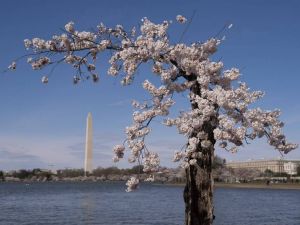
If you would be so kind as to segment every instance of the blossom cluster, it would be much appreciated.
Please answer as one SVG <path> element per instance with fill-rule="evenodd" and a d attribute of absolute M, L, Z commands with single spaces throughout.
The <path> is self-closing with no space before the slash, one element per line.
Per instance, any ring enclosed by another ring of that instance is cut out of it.
<path fill-rule="evenodd" d="M 119 159 L 123 158 L 124 154 L 125 147 L 122 145 L 116 145 L 113 150 L 115 155 L 113 158 L 114 163 L 115 162 L 118 162 L 119 160 Z"/>
<path fill-rule="evenodd" d="M 175 102 L 169 97 L 170 93 L 168 89 L 164 86 L 157 88 L 150 82 L 146 80 L 143 84 L 144 89 L 148 91 L 152 98 L 151 102 L 142 104 L 137 101 L 133 101 L 133 106 L 140 110 L 133 113 L 133 125 L 126 127 L 126 142 L 128 147 L 131 151 L 131 155 L 129 158 L 129 162 L 136 162 L 139 158 L 143 158 L 142 162 L 144 167 L 144 172 L 149 173 L 153 173 L 159 171 L 159 165 L 160 161 L 159 157 L 157 153 L 151 152 L 147 149 L 144 140 L 145 140 L 145 136 L 149 134 L 151 130 L 149 126 L 151 120 L 155 117 L 160 116 L 164 116 L 169 114 L 169 109 Z"/>
<path fill-rule="evenodd" d="M 50 63 L 50 59 L 47 57 L 40 57 L 39 59 L 32 61 L 31 60 L 32 69 L 35 70 L 42 69 L 42 68 Z"/>
<path fill-rule="evenodd" d="M 138 187 L 139 183 L 139 179 L 135 177 L 131 177 L 126 183 L 126 184 L 127 187 L 126 192 L 130 192 L 136 190 Z"/>
<path fill-rule="evenodd" d="M 158 154 L 153 152 L 150 152 L 146 154 L 144 158 L 143 163 L 144 166 L 143 171 L 147 173 L 151 173 L 158 172 L 160 163 L 160 160 Z"/>
<path fill-rule="evenodd" d="M 179 23 L 185 23 L 187 20 L 184 16 L 180 15 L 178 15 L 177 14 L 176 19 Z"/>

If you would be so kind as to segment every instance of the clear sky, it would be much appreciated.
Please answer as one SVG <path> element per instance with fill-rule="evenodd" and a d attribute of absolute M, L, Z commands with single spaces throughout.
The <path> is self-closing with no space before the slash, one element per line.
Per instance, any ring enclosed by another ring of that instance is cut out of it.
<path fill-rule="evenodd" d="M 102 21 L 108 25 L 124 24 L 125 29 L 137 25 L 144 16 L 155 22 L 166 20 L 175 20 L 176 15 L 181 14 L 189 18 L 196 9 L 196 13 L 189 29 L 183 39 L 185 43 L 204 41 L 217 33 L 226 24 L 230 23 L 234 24 L 216 56 L 222 59 L 226 68 L 237 67 L 242 70 L 242 80 L 247 82 L 252 89 L 266 91 L 265 98 L 257 104 L 266 109 L 280 108 L 283 112 L 282 118 L 286 123 L 285 132 L 291 141 L 300 143 L 300 87 L 300 59 L 299 55 L 300 45 L 300 1 L 295 0 L 267 1 L 256 0 L 196 1 L 163 0 L 159 1 L 126 0 L 89 0 L 85 1 L 71 0 L 48 1 L 42 0 L 1 0 L 0 5 L 0 68 L 5 69 L 13 59 L 26 53 L 23 43 L 24 38 L 42 37 L 46 39 L 59 32 L 68 21 L 76 22 L 76 28 L 88 30 L 94 27 Z M 147 98 L 140 87 L 143 78 L 154 79 L 149 70 L 141 69 L 135 83 L 129 87 L 122 87 L 117 78 L 112 78 L 106 75 L 107 62 L 99 60 L 98 69 L 101 77 L 98 85 L 87 81 L 76 86 L 72 85 L 73 71 L 67 66 L 59 66 L 52 76 L 48 85 L 43 85 L 39 80 L 48 70 L 35 72 L 26 63 L 19 63 L 17 71 L 0 75 L 0 169 L 11 169 L 40 167 L 45 168 L 59 168 L 72 167 L 83 168 L 83 163 L 86 115 L 90 112 L 94 116 L 94 166 L 112 166 L 112 146 L 125 140 L 124 128 L 131 123 L 132 109 L 129 102 L 135 98 L 142 100 Z M 147 142 L 149 148 L 161 153 L 162 165 L 177 166 L 170 161 L 174 150 L 178 150 L 186 140 L 178 135 L 175 128 L 166 128 L 154 121 L 153 132 Z M 229 160 L 270 159 L 280 157 L 279 153 L 266 145 L 266 140 L 259 140 L 243 148 L 235 155 L 217 149 L 217 154 Z M 185 27 L 175 25 L 170 32 L 172 42 L 177 42 Z M 176 109 L 183 109 L 187 107 L 185 96 L 178 96 Z M 292 159 L 300 159 L 300 150 L 295 150 L 285 157 Z M 129 166 L 125 159 L 119 166 Z"/>

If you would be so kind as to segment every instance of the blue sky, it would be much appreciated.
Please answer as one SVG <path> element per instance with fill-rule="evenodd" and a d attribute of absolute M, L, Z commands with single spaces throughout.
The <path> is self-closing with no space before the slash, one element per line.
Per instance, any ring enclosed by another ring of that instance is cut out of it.
<path fill-rule="evenodd" d="M 234 23 L 233 27 L 226 35 L 226 39 L 215 57 L 222 58 L 226 68 L 237 67 L 242 71 L 242 80 L 247 82 L 252 89 L 266 91 L 266 97 L 257 104 L 266 109 L 280 108 L 283 112 L 282 118 L 286 123 L 285 132 L 291 141 L 300 143 L 299 133 L 300 119 L 299 88 L 300 78 L 299 74 L 300 26 L 299 1 L 261 1 L 257 0 L 239 1 L 181 1 L 175 0 L 163 1 L 119 0 L 101 1 L 91 0 L 87 1 L 65 0 L 55 1 L 29 0 L 25 1 L 4 0 L 0 1 L 0 27 L 1 31 L 0 52 L 0 68 L 5 69 L 11 60 L 26 53 L 23 44 L 23 39 L 36 37 L 47 38 L 60 31 L 68 21 L 74 21 L 78 29 L 90 30 L 102 21 L 107 25 L 123 24 L 126 29 L 137 25 L 144 16 L 156 22 L 167 20 L 175 20 L 176 15 L 180 14 L 190 17 L 196 9 L 194 18 L 188 31 L 183 38 L 183 42 L 203 41 L 217 33 L 225 24 Z M 138 96 L 140 100 L 147 98 L 140 86 L 144 78 L 156 79 L 147 69 L 142 67 L 134 84 L 128 87 L 121 87 L 118 78 L 113 78 L 106 75 L 107 64 L 105 59 L 97 63 L 100 76 L 100 84 L 85 82 L 76 86 L 72 85 L 73 71 L 67 66 L 59 66 L 51 77 L 49 85 L 43 85 L 39 80 L 49 70 L 34 72 L 26 63 L 19 63 L 17 72 L 0 74 L 0 169 L 11 169 L 40 167 L 47 168 L 52 164 L 56 168 L 83 167 L 85 123 L 88 112 L 92 112 L 94 122 L 95 144 L 95 166 L 111 166 L 112 146 L 124 140 L 124 128 L 131 123 L 131 108 L 130 101 Z M 181 147 L 185 141 L 175 129 L 162 127 L 158 121 L 154 121 L 153 132 L 147 142 L 150 148 L 161 153 L 162 165 L 175 166 L 171 161 L 173 151 Z M 277 158 L 279 153 L 266 145 L 265 140 L 259 140 L 241 149 L 239 153 L 234 155 L 217 150 L 217 154 L 229 160 L 241 160 L 267 158 Z M 173 44 L 179 39 L 185 27 L 175 25 L 171 27 L 170 34 Z M 178 96 L 176 109 L 183 109 L 187 107 L 186 100 L 183 96 Z M 285 157 L 292 159 L 300 158 L 300 150 L 296 150 Z M 124 167 L 129 166 L 125 161 L 118 165 Z"/>

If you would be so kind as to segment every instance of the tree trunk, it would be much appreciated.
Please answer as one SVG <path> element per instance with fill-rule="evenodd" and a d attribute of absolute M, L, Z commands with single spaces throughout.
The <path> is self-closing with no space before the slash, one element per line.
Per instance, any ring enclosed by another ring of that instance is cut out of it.
<path fill-rule="evenodd" d="M 186 185 L 184 190 L 185 212 L 185 225 L 212 225 L 214 217 L 213 212 L 213 185 L 212 170 L 213 150 L 210 150 L 203 154 L 203 158 L 199 161 L 197 166 L 191 166 L 186 169 Z"/>
<path fill-rule="evenodd" d="M 196 137 L 198 132 L 203 131 L 207 134 L 207 138 L 212 144 L 210 148 L 201 148 L 201 140 L 197 147 L 197 152 L 202 152 L 202 157 L 197 159 L 197 165 L 190 165 L 186 170 L 186 185 L 184 190 L 185 212 L 185 225 L 212 225 L 214 217 L 213 212 L 213 184 L 212 169 L 212 165 L 214 154 L 214 146 L 215 142 L 213 131 L 216 126 L 216 117 L 212 117 L 210 121 L 205 122 L 200 130 L 195 130 L 191 136 L 192 137 Z M 200 96 L 201 96 L 200 86 L 197 83 L 191 87 L 191 92 Z M 194 109 L 198 107 L 194 102 L 191 107 Z"/>

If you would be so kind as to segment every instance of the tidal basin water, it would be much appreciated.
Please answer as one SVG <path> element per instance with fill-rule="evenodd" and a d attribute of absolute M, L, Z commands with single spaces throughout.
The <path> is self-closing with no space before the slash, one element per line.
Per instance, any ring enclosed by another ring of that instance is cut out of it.
<path fill-rule="evenodd" d="M 137 192 L 125 193 L 125 183 L 30 183 L 29 185 L 22 183 L 0 183 L 0 225 L 100 225 L 184 225 L 184 208 L 182 196 L 183 187 L 162 185 L 142 184 L 140 188 Z M 300 225 L 300 190 L 239 189 L 216 188 L 214 198 L 216 219 L 213 225 Z"/>

